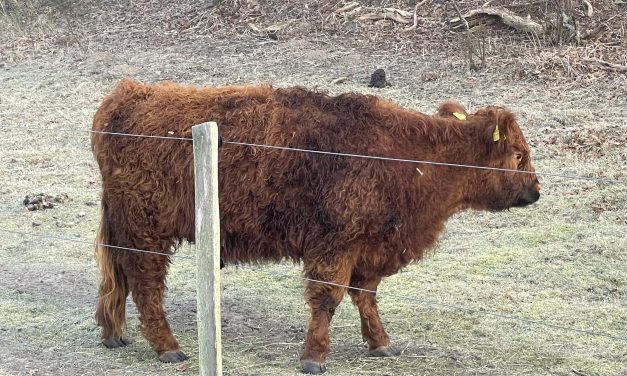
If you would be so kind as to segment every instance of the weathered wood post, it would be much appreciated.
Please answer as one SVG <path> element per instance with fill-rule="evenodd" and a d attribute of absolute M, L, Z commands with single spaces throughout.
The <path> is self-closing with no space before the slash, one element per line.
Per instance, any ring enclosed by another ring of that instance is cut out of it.
<path fill-rule="evenodd" d="M 220 289 L 220 223 L 218 193 L 218 144 L 219 140 L 217 124 L 213 122 L 207 122 L 192 127 L 195 174 L 195 239 L 197 259 L 198 280 L 197 305 L 199 352 L 199 367 L 201 376 L 222 376 Z"/>

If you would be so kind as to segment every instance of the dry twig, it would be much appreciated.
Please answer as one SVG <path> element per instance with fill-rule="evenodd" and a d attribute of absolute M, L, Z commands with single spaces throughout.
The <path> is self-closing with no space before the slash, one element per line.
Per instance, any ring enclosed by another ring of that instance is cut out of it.
<path fill-rule="evenodd" d="M 360 7 L 360 6 L 359 2 L 355 1 L 353 1 L 335 10 L 334 13 L 346 13 L 351 11 L 355 9 L 356 8 Z"/>
<path fill-rule="evenodd" d="M 345 77 L 340 77 L 335 79 L 330 82 L 330 84 L 339 84 L 344 82 L 350 77 L 346 76 L 343 76 Z"/>
<path fill-rule="evenodd" d="M 589 375 L 583 372 L 576 369 L 571 369 L 574 374 L 578 376 L 589 376 Z"/>
<path fill-rule="evenodd" d="M 591 3 L 587 0 L 583 0 L 583 1 L 587 8 L 587 13 L 586 13 L 588 17 L 591 17 L 593 13 L 593 7 Z"/>
<path fill-rule="evenodd" d="M 414 8 L 413 17 L 413 25 L 406 29 L 406 31 L 409 31 L 415 29 L 417 26 L 417 14 L 418 8 L 427 2 L 429 0 L 423 0 L 421 1 L 416 3 Z"/>
<path fill-rule="evenodd" d="M 466 31 L 465 33 L 466 37 L 466 56 L 468 60 L 470 70 L 476 70 L 477 68 L 474 62 L 473 55 L 473 46 L 471 33 L 469 25 L 466 19 L 462 14 L 460 9 L 456 1 L 452 0 L 451 2 L 460 19 L 465 27 Z"/>

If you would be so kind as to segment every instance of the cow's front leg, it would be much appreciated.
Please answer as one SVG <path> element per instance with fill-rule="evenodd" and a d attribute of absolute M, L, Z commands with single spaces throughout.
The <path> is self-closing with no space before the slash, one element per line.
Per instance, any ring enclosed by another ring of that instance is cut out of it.
<path fill-rule="evenodd" d="M 326 372 L 325 361 L 326 357 L 330 349 L 329 342 L 329 329 L 331 320 L 346 291 L 344 287 L 309 281 L 306 288 L 306 296 L 310 309 L 311 315 L 305 343 L 305 348 L 301 358 L 301 367 L 304 373 L 319 374 Z M 333 273 L 308 275 L 309 278 L 333 283 L 341 285 L 346 285 L 351 275 L 347 272 L 336 271 Z"/>

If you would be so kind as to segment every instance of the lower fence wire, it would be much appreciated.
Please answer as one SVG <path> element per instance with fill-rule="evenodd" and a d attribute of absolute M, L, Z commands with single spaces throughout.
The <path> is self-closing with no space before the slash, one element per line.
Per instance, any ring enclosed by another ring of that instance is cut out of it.
<path fill-rule="evenodd" d="M 518 321 L 527 324 L 542 326 L 569 332 L 573 332 L 592 336 L 601 337 L 627 342 L 627 337 L 617 336 L 607 333 L 574 328 L 532 319 L 490 311 L 480 308 L 471 308 L 458 305 L 447 304 L 434 301 L 426 300 L 415 297 L 385 292 L 385 296 L 392 297 L 428 306 L 436 307 L 440 309 L 453 310 L 495 317 L 507 320 Z M 349 286 L 325 281 L 317 280 L 305 277 L 291 275 L 284 273 L 277 273 L 261 269 L 257 267 L 238 264 L 237 267 L 277 277 L 286 278 L 295 278 L 307 281 L 355 290 L 377 294 L 377 291 Z"/>
<path fill-rule="evenodd" d="M 35 237 L 66 241 L 78 243 L 83 244 L 96 245 L 111 248 L 116 250 L 129 251 L 151 254 L 158 255 L 181 258 L 188 259 L 196 259 L 192 256 L 179 255 L 175 253 L 167 253 L 144 250 L 126 247 L 116 246 L 91 242 L 83 240 L 73 238 L 42 234 L 27 233 L 3 229 L 0 229 L 0 231 L 17 235 L 26 236 L 31 236 Z"/>
<path fill-rule="evenodd" d="M 501 319 L 521 322 L 528 325 L 540 326 L 597 337 L 602 337 L 627 342 L 627 337 L 618 336 L 602 332 L 585 330 L 546 322 L 545 321 L 529 319 L 522 317 L 495 312 L 486 310 L 482 308 L 471 308 L 458 305 L 448 304 L 422 299 L 415 297 L 391 293 L 386 293 L 385 296 L 393 297 L 401 300 L 410 301 L 422 305 L 434 307 L 441 309 L 460 311 L 475 314 L 495 317 Z M 350 286 L 327 281 L 318 280 L 306 277 L 290 275 L 285 273 L 278 273 L 260 269 L 259 267 L 237 264 L 236 267 L 253 271 L 276 277 L 301 279 L 301 280 L 375 294 L 378 291 Z M 0 229 L 0 231 L 17 235 L 28 236 L 74 242 L 84 244 L 95 245 L 92 242 L 76 239 L 64 237 L 29 233 Z M 146 253 L 188 259 L 195 259 L 195 256 L 178 255 L 174 253 L 165 253 L 101 244 L 97 244 L 99 245 L 122 251 L 126 251 Z"/>

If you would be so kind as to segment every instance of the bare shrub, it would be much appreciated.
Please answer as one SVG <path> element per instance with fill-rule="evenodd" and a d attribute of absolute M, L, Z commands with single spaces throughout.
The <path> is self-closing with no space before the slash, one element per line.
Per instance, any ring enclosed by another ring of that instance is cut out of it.
<path fill-rule="evenodd" d="M 579 43 L 579 35 L 578 24 L 575 12 L 575 7 L 572 0 L 550 0 L 546 2 L 544 17 L 544 22 L 547 29 L 546 37 L 549 44 L 558 46 L 575 42 Z"/>

